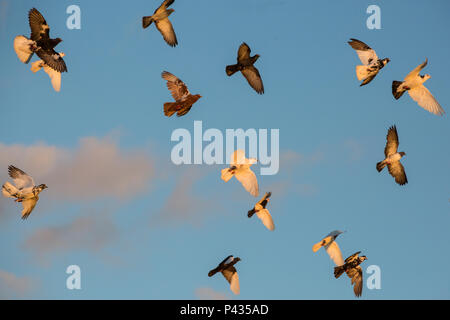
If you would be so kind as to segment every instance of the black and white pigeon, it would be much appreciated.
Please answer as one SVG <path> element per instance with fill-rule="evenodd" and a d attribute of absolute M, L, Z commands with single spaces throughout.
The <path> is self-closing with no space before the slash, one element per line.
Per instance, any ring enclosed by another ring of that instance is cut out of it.
<path fill-rule="evenodd" d="M 233 293 L 237 295 L 240 293 L 239 277 L 236 269 L 234 265 L 241 260 L 239 257 L 234 258 L 233 255 L 230 255 L 224 259 L 217 267 L 209 271 L 208 276 L 211 277 L 217 273 L 217 272 L 221 272 L 230 285 L 230 288 Z"/>
<path fill-rule="evenodd" d="M 174 0 L 165 0 L 154 12 L 153 16 L 144 16 L 142 19 L 142 25 L 144 29 L 150 26 L 152 22 L 155 22 L 156 27 L 159 31 L 168 45 L 174 47 L 178 44 L 176 35 L 174 31 L 173 27 L 168 17 L 176 10 L 172 9 L 167 8 L 174 3 Z"/>
<path fill-rule="evenodd" d="M 386 139 L 387 140 L 384 152 L 385 154 L 385 159 L 377 163 L 376 167 L 378 172 L 381 172 L 386 165 L 388 170 L 391 175 L 399 185 L 404 185 L 408 182 L 404 168 L 400 161 L 401 158 L 407 154 L 404 152 L 398 152 L 399 141 L 396 126 L 390 127 L 387 134 Z"/>
<path fill-rule="evenodd" d="M 363 283 L 363 273 L 362 269 L 360 265 L 363 261 L 367 260 L 367 256 L 359 256 L 360 250 L 346 259 L 344 264 L 340 266 L 336 266 L 334 269 L 334 274 L 335 278 L 339 278 L 342 274 L 342 273 L 346 272 L 347 276 L 351 279 L 351 283 L 354 287 L 354 293 L 356 297 L 360 297 L 362 295 Z"/>
<path fill-rule="evenodd" d="M 231 65 L 226 66 L 226 75 L 230 76 L 239 71 L 240 71 L 247 81 L 252 88 L 259 94 L 264 94 L 264 88 L 262 80 L 260 74 L 258 70 L 254 65 L 260 56 L 259 54 L 253 55 L 255 56 L 250 56 L 251 50 L 249 46 L 244 42 L 240 46 L 238 50 L 237 60 L 237 64 Z"/>
<path fill-rule="evenodd" d="M 49 33 L 50 29 L 46 21 L 42 15 L 37 9 L 33 8 L 29 12 L 28 16 L 31 33 L 30 40 L 24 36 L 17 36 L 14 41 L 14 48 L 18 57 L 22 62 L 27 63 L 29 62 L 34 52 L 44 61 L 47 66 L 60 73 L 68 71 L 65 63 L 60 54 L 53 49 L 63 40 L 60 38 L 51 39 Z"/>
<path fill-rule="evenodd" d="M 6 197 L 15 199 L 15 202 L 21 202 L 23 207 L 22 214 L 22 219 L 27 219 L 33 210 L 37 203 L 39 199 L 39 194 L 48 187 L 44 184 L 36 186 L 33 178 L 20 169 L 14 166 L 10 165 L 8 169 L 9 176 L 13 179 L 15 186 L 8 181 L 3 184 L 2 189 L 2 194 Z"/>
<path fill-rule="evenodd" d="M 335 241 L 338 236 L 343 233 L 343 231 L 337 230 L 331 232 L 320 241 L 318 243 L 314 244 L 312 248 L 313 252 L 317 252 L 323 246 L 330 257 L 336 265 L 336 266 L 340 266 L 344 264 L 344 262 L 342 254 L 340 249 L 336 241 Z"/>
<path fill-rule="evenodd" d="M 363 42 L 359 40 L 351 38 L 348 44 L 355 50 L 363 65 L 356 66 L 356 74 L 359 81 L 363 80 L 360 86 L 363 86 L 371 82 L 379 72 L 386 64 L 390 62 L 390 58 L 379 59 L 376 53 L 373 49 Z"/>
<path fill-rule="evenodd" d="M 405 77 L 403 82 L 401 81 L 393 81 L 392 86 L 392 91 L 394 98 L 398 100 L 406 90 L 413 100 L 417 102 L 419 106 L 432 113 L 438 115 L 442 116 L 445 112 L 444 110 L 437 101 L 428 89 L 422 84 L 432 77 L 428 74 L 420 75 L 420 71 L 427 65 L 428 59 L 426 61 L 418 66 Z"/>
<path fill-rule="evenodd" d="M 267 205 L 270 200 L 269 198 L 271 197 L 271 192 L 267 192 L 259 202 L 255 204 L 254 208 L 248 211 L 248 218 L 250 218 L 256 213 L 257 217 L 261 220 L 264 225 L 268 230 L 272 231 L 276 228 L 275 227 L 272 217 L 270 213 L 266 208 Z"/>

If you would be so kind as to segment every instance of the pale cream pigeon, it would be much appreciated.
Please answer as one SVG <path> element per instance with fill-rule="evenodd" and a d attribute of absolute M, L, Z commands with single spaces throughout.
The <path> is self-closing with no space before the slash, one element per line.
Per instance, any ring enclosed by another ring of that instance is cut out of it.
<path fill-rule="evenodd" d="M 254 158 L 246 159 L 244 150 L 236 150 L 231 156 L 230 167 L 221 170 L 221 179 L 227 182 L 234 176 L 252 196 L 256 197 L 259 195 L 259 191 L 257 179 L 255 173 L 249 168 L 258 160 Z"/>
<path fill-rule="evenodd" d="M 406 90 L 413 100 L 417 102 L 419 106 L 432 113 L 438 115 L 442 116 L 445 112 L 438 102 L 427 88 L 422 84 L 432 77 L 428 74 L 420 75 L 420 71 L 427 65 L 428 59 L 426 61 L 417 67 L 406 76 L 403 81 L 393 81 L 392 86 L 392 92 L 395 99 L 399 99 Z"/>
<path fill-rule="evenodd" d="M 344 262 L 342 254 L 340 249 L 336 241 L 335 241 L 338 236 L 343 233 L 343 231 L 337 230 L 331 232 L 320 241 L 318 243 L 314 244 L 312 248 L 313 252 L 317 252 L 323 246 L 330 257 L 336 265 L 336 266 L 340 266 L 344 264 Z"/>

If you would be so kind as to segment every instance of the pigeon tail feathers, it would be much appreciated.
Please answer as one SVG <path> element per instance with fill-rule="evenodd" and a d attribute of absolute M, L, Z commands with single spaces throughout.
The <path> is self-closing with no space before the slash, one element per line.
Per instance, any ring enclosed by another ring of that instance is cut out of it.
<path fill-rule="evenodd" d="M 170 117 L 180 109 L 179 105 L 175 102 L 166 102 L 168 103 L 164 103 L 164 114 L 169 117 Z"/>
<path fill-rule="evenodd" d="M 367 78 L 370 72 L 369 71 L 367 67 L 367 66 L 362 65 L 358 65 L 357 67 L 356 65 L 356 74 L 357 78 L 359 81 L 363 80 Z"/>
<path fill-rule="evenodd" d="M 339 278 L 343 273 L 344 271 L 344 267 L 342 266 L 338 266 L 334 268 L 334 274 L 335 278 Z"/>
<path fill-rule="evenodd" d="M 142 18 L 142 25 L 144 29 L 151 25 L 151 24 L 153 21 L 153 20 L 152 16 L 146 16 Z"/>
<path fill-rule="evenodd" d="M 237 64 L 233 65 L 230 65 L 226 66 L 226 73 L 229 77 L 230 76 L 239 71 L 239 65 Z"/>
<path fill-rule="evenodd" d="M 393 81 L 392 86 L 392 93 L 394 97 L 394 98 L 398 100 L 403 94 L 405 91 L 406 90 L 398 91 L 399 86 L 404 82 L 400 81 Z"/>
<path fill-rule="evenodd" d="M 376 167 L 378 172 L 381 172 L 386 165 L 387 165 L 385 161 L 384 160 L 382 161 L 377 163 Z"/>

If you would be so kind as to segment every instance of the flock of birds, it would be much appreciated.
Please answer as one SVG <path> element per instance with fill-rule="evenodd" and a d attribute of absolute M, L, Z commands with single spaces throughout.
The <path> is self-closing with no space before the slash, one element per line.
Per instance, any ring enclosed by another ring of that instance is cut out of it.
<path fill-rule="evenodd" d="M 37 9 L 32 8 L 28 15 L 31 32 L 30 38 L 21 35 L 14 38 L 14 50 L 22 63 L 29 63 L 34 53 L 41 59 L 32 63 L 31 68 L 33 72 L 43 69 L 49 75 L 54 90 L 59 91 L 61 84 L 61 73 L 68 71 L 63 59 L 64 53 L 55 51 L 56 45 L 63 41 L 59 38 L 51 39 L 49 32 L 50 28 L 42 15 Z M 360 255 L 360 250 L 344 260 L 336 239 L 343 232 L 336 229 L 313 246 L 312 250 L 316 252 L 323 247 L 335 264 L 334 274 L 337 279 L 345 272 L 351 280 L 355 296 L 361 296 L 363 285 L 363 273 L 360 264 L 368 258 Z M 3 195 L 23 204 L 22 219 L 27 219 L 35 207 L 41 192 L 48 187 L 44 184 L 36 185 L 32 177 L 17 167 L 10 165 L 7 170 L 14 183 L 6 182 L 2 187 Z M 392 81 L 392 95 L 398 100 L 405 91 L 424 109 L 437 115 L 444 115 L 444 110 L 423 83 L 432 77 L 428 75 L 420 75 L 420 71 L 427 65 L 427 60 L 405 76 L 404 81 Z M 230 167 L 221 170 L 221 179 L 227 182 L 234 176 L 253 197 L 259 197 L 258 179 L 250 167 L 258 161 L 254 158 L 246 159 L 244 150 L 236 150 L 231 156 Z M 163 71 L 161 75 L 164 80 L 175 101 L 164 103 L 164 114 L 169 117 L 176 113 L 178 117 L 186 115 L 197 100 L 202 96 L 198 94 L 192 95 L 183 81 L 169 72 Z M 383 68 L 391 61 L 387 58 L 379 59 L 375 51 L 362 41 L 350 39 L 349 44 L 356 52 L 363 64 L 356 66 L 356 75 L 362 86 L 369 84 Z M 251 56 L 251 48 L 244 42 L 239 46 L 236 64 L 226 66 L 225 70 L 228 77 L 239 71 L 258 94 L 264 94 L 264 87 L 259 71 L 254 65 L 260 55 Z M 389 172 L 399 185 L 408 183 L 404 168 L 400 161 L 406 152 L 398 152 L 399 141 L 396 125 L 389 128 L 386 139 L 385 159 L 377 163 L 376 168 L 379 172 L 387 166 Z M 174 29 L 169 19 L 174 10 L 169 8 L 175 0 L 166 0 L 155 10 L 153 15 L 142 17 L 142 25 L 144 29 L 154 23 L 168 45 L 175 47 L 178 43 Z M 220 271 L 229 284 L 231 291 L 236 294 L 240 293 L 239 279 L 235 264 L 242 259 L 230 255 L 208 273 L 209 278 Z M 247 213 L 250 219 L 255 213 L 269 231 L 273 231 L 275 226 L 271 215 L 266 207 L 270 200 L 271 192 L 267 192 Z"/>

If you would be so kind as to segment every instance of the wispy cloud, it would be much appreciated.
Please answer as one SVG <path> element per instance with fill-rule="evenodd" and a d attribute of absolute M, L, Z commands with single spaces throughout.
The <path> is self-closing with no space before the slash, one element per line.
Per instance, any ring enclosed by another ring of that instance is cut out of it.
<path fill-rule="evenodd" d="M 46 183 L 49 187 L 46 193 L 64 201 L 71 200 L 91 200 L 103 197 L 111 197 L 121 200 L 127 199 L 147 191 L 154 174 L 153 160 L 146 151 L 141 149 L 129 150 L 120 149 L 117 143 L 110 137 L 101 139 L 94 137 L 81 138 L 78 146 L 74 149 L 63 148 L 42 144 L 28 146 L 22 145 L 5 145 L 0 143 L 0 177 L 6 178 L 6 169 L 9 164 L 14 164 L 34 177 L 37 183 Z"/>
<path fill-rule="evenodd" d="M 87 251 L 96 255 L 100 255 L 104 254 L 103 250 L 119 238 L 118 230 L 110 218 L 109 213 L 91 211 L 88 216 L 82 216 L 67 224 L 57 226 L 42 228 L 37 230 L 23 242 L 23 248 L 31 252 L 38 262 L 45 266 L 49 265 L 51 258 L 57 255 L 62 255 L 67 252 L 80 251 Z"/>
<path fill-rule="evenodd" d="M 224 293 L 216 291 L 210 288 L 206 287 L 201 287 L 203 288 L 197 288 L 195 291 L 195 295 L 198 299 L 203 300 L 230 300 L 230 297 Z"/>
<path fill-rule="evenodd" d="M 195 192 L 195 184 L 200 180 L 205 177 L 210 170 L 202 170 L 194 166 L 191 166 L 181 171 L 172 192 L 169 196 L 165 204 L 157 216 L 153 218 L 153 221 L 164 224 L 170 224 L 183 223 L 187 222 L 197 226 L 202 223 L 206 215 L 217 210 L 216 200 L 210 198 L 204 193 L 200 195 Z"/>
<path fill-rule="evenodd" d="M 14 299 L 23 298 L 27 296 L 30 292 L 34 286 L 32 279 L 28 277 L 19 277 L 12 273 L 0 269 L 0 299 Z"/>

